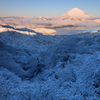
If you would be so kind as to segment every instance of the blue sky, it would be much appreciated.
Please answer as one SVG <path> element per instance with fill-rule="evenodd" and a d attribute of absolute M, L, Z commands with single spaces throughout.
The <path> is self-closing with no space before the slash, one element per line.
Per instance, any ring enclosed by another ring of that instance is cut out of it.
<path fill-rule="evenodd" d="M 65 13 L 73 8 L 78 8 L 88 13 L 93 15 L 98 16 L 100 17 L 100 0 L 0 0 L 0 17 L 11 16 L 35 16 L 33 17 L 40 16 L 57 16 L 62 14 Z"/>

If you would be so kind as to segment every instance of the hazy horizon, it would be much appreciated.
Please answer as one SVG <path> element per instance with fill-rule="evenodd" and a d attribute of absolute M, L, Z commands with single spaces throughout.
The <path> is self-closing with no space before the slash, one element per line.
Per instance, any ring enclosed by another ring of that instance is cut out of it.
<path fill-rule="evenodd" d="M 35 17 L 40 16 L 49 16 L 51 17 L 60 15 L 65 13 L 74 8 L 78 8 L 92 15 L 100 17 L 100 12 L 99 14 L 100 5 L 99 7 L 100 1 L 100 0 L 95 0 L 97 1 L 93 0 L 92 1 L 90 0 L 61 0 L 63 1 L 59 0 L 0 0 L 0 17 L 15 16 L 26 16 L 31 17 L 31 16 Z"/>

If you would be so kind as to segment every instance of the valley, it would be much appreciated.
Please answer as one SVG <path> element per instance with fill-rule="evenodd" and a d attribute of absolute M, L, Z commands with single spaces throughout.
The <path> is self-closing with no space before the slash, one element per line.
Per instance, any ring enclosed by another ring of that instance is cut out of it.
<path fill-rule="evenodd" d="M 16 16 L 8 17 L 0 17 L 0 100 L 99 100 L 100 98 L 100 55 L 100 19 L 97 17 L 86 13 L 78 8 L 75 8 L 70 11 L 62 15 L 53 17 L 20 17 Z"/>

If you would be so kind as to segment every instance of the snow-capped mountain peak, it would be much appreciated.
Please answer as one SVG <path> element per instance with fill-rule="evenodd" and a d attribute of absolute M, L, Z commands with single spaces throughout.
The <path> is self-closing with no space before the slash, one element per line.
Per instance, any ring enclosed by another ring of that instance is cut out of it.
<path fill-rule="evenodd" d="M 84 18 L 89 18 L 87 19 L 92 18 L 96 18 L 96 16 L 91 15 L 83 11 L 78 8 L 74 8 L 64 14 L 60 15 L 59 18 L 66 18 L 71 17 Z"/>
<path fill-rule="evenodd" d="M 85 12 L 77 8 L 74 8 L 66 13 L 70 14 L 68 15 L 74 15 L 74 16 L 78 14 L 79 15 L 84 13 L 85 15 Z"/>

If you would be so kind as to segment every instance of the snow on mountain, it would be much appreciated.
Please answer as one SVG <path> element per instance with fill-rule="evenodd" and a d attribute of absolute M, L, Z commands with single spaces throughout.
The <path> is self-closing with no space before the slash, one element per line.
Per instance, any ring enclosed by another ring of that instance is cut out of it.
<path fill-rule="evenodd" d="M 92 18 L 96 18 L 96 16 L 91 15 L 77 8 L 74 8 L 72 9 L 64 14 L 63 14 L 57 17 L 60 18 L 66 18 L 71 17 L 84 18 L 88 18 L 88 19 Z"/>
<path fill-rule="evenodd" d="M 77 34 L 68 36 L 68 35 L 63 36 L 57 35 L 58 36 L 34 35 L 33 37 L 30 35 L 21 34 L 17 32 L 8 31 L 6 32 L 0 32 L 0 100 L 100 100 L 100 33 L 96 32 L 97 33 L 89 33 Z"/>
<path fill-rule="evenodd" d="M 33 20 L 32 18 L 22 17 L 16 17 L 0 18 L 0 100 L 100 100 L 100 30 L 96 31 L 89 32 L 77 33 L 74 35 L 55 35 L 56 31 L 52 29 L 48 29 L 44 28 L 45 26 L 54 27 L 73 27 L 82 25 L 86 27 L 92 25 L 96 26 L 97 24 L 94 22 L 99 22 L 99 19 L 89 20 L 84 18 L 92 18 L 96 17 L 86 13 L 77 8 L 75 8 L 70 11 L 60 16 L 58 20 L 51 20 L 41 16 L 38 20 Z"/>
<path fill-rule="evenodd" d="M 40 17 L 42 16 L 38 17 L 20 17 L 16 16 L 8 17 L 0 17 L 0 24 L 5 25 L 14 25 L 12 26 L 16 27 L 20 25 L 20 27 L 22 26 L 30 28 L 30 27 L 33 28 L 56 28 L 63 27 L 67 25 L 83 25 L 83 27 L 85 23 L 85 25 L 90 27 L 91 26 L 98 26 L 100 22 L 98 17 L 98 20 L 95 19 L 97 19 L 96 16 L 95 16 L 88 14 L 81 10 L 77 8 L 73 8 L 73 9 L 66 13 L 62 15 L 55 17 Z"/>
<path fill-rule="evenodd" d="M 18 32 L 23 34 L 32 35 L 40 34 L 45 35 L 55 35 L 56 31 L 52 29 L 40 28 L 15 28 L 11 26 L 7 25 L 9 26 L 5 25 L 2 27 L 0 25 L 0 32 L 4 32 L 9 31 Z"/>

